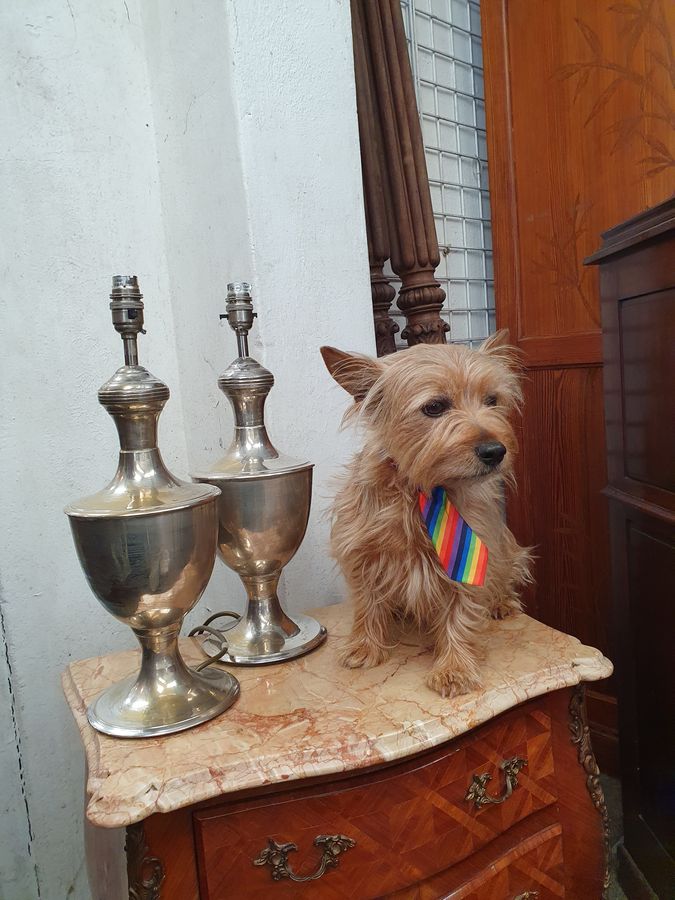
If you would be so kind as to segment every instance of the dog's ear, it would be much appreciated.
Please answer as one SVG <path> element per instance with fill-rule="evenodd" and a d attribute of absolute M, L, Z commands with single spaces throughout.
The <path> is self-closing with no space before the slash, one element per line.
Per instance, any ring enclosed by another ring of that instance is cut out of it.
<path fill-rule="evenodd" d="M 501 348 L 510 346 L 510 334 L 508 329 L 501 329 L 488 337 L 482 344 L 479 349 L 482 351 L 487 352 Z"/>
<path fill-rule="evenodd" d="M 382 373 L 383 369 L 382 365 L 376 360 L 360 354 L 350 354 L 329 346 L 322 346 L 320 351 L 325 364 L 332 377 L 358 402 L 362 400 Z"/>
<path fill-rule="evenodd" d="M 510 345 L 510 335 L 508 329 L 501 329 L 487 338 L 480 346 L 479 351 L 488 354 L 499 361 L 510 369 L 516 374 L 520 374 L 522 369 L 522 351 L 517 347 Z"/>

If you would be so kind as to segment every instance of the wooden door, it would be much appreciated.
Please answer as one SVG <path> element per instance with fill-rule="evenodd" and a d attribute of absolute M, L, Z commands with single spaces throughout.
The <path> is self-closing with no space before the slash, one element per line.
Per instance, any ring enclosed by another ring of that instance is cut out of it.
<path fill-rule="evenodd" d="M 513 342 L 523 351 L 527 378 L 518 475 L 519 491 L 509 502 L 509 521 L 519 541 L 535 546 L 537 584 L 528 598 L 528 610 L 536 617 L 610 654 L 609 547 L 606 502 L 600 493 L 607 483 L 603 409 L 600 313 L 597 271 L 583 267 L 583 259 L 598 248 L 602 231 L 669 196 L 675 186 L 675 4 L 651 0 L 482 0 L 489 169 L 494 241 L 495 283 L 498 326 L 510 328 Z M 612 725 L 610 704 L 604 714 Z"/>

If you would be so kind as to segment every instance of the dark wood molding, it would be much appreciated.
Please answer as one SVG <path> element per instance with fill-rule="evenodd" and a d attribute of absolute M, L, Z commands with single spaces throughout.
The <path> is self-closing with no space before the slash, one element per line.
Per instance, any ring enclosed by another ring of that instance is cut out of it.
<path fill-rule="evenodd" d="M 632 479 L 622 478 L 619 486 L 609 485 L 603 490 L 603 494 L 610 500 L 632 507 L 636 512 L 646 512 L 670 525 L 675 525 L 675 497 L 667 492 L 659 489 L 653 489 L 649 492 L 650 485 L 644 485 Z"/>
<path fill-rule="evenodd" d="M 600 331 L 583 333 L 530 337 L 519 337 L 517 342 L 519 347 L 525 354 L 524 360 L 527 369 L 550 368 L 594 367 L 602 365 L 602 336 Z"/>
<path fill-rule="evenodd" d="M 586 265 L 595 265 L 638 244 L 642 244 L 651 239 L 672 231 L 675 226 L 675 194 L 673 196 L 602 233 L 602 246 L 597 252 L 587 257 L 584 261 Z"/>
<path fill-rule="evenodd" d="M 355 71 L 371 270 L 374 298 L 377 302 L 376 321 L 381 332 L 382 349 L 389 352 L 393 341 L 387 302 L 390 286 L 382 281 L 382 255 L 388 248 L 391 268 L 402 281 L 397 304 L 408 320 L 401 336 L 411 345 L 419 343 L 444 343 L 449 326 L 439 315 L 446 296 L 434 274 L 440 259 L 418 111 L 399 0 L 351 0 L 355 47 Z M 382 216 L 386 216 L 386 233 L 382 225 Z"/>

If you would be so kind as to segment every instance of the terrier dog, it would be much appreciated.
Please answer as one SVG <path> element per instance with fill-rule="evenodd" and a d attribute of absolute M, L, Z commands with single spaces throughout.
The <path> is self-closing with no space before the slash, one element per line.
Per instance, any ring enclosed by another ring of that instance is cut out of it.
<path fill-rule="evenodd" d="M 355 419 L 365 427 L 365 444 L 348 465 L 346 476 L 333 505 L 331 549 L 345 576 L 354 607 L 353 628 L 341 662 L 348 667 L 371 667 L 385 661 L 391 648 L 392 624 L 410 621 L 432 638 L 435 659 L 426 683 L 444 697 L 480 688 L 480 636 L 490 616 L 498 619 L 522 609 L 517 590 L 530 579 L 530 552 L 519 546 L 502 518 L 503 482 L 513 482 L 512 460 L 518 445 L 508 417 L 522 402 L 515 353 L 504 330 L 488 338 L 477 351 L 458 345 L 418 345 L 378 360 L 322 346 L 321 353 L 331 376 L 355 398 L 344 422 Z M 482 583 L 456 581 L 458 564 L 451 572 L 433 542 L 434 534 L 424 518 L 425 508 L 431 520 L 438 511 L 428 507 L 447 498 L 450 521 L 468 524 L 467 541 L 472 531 L 488 551 Z"/>

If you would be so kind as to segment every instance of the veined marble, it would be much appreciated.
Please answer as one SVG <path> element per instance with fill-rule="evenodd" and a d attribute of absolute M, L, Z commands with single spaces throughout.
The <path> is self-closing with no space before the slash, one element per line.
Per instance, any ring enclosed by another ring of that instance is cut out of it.
<path fill-rule="evenodd" d="M 172 736 L 136 740 L 111 738 L 93 730 L 86 720 L 86 707 L 105 687 L 137 670 L 139 651 L 128 651 L 71 663 L 63 676 L 64 690 L 82 736 L 88 764 L 87 817 L 93 824 L 105 827 L 125 826 L 159 812 L 166 812 L 226 793 L 282 781 L 336 773 L 403 758 L 452 739 L 527 699 L 581 682 L 603 679 L 612 673 L 612 664 L 598 651 L 523 614 L 490 623 L 485 639 L 484 689 L 446 700 L 424 685 L 432 654 L 413 639 L 405 639 L 395 648 L 389 660 L 376 668 L 351 670 L 341 667 L 336 658 L 351 625 L 351 611 L 345 603 L 314 612 L 330 633 L 325 645 L 307 656 L 279 665 L 259 667 L 231 667 L 241 682 L 241 697 L 230 710 L 208 723 Z M 189 663 L 204 658 L 195 639 L 182 640 L 182 652 Z"/>

